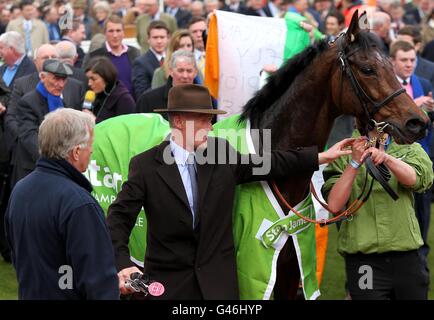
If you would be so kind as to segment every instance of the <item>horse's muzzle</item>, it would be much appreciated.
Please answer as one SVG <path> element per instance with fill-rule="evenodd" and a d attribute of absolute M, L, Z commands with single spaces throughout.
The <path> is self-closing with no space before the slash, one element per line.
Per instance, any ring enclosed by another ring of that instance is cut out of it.
<path fill-rule="evenodd" d="M 423 119 L 419 117 L 415 117 L 410 119 L 405 123 L 405 128 L 406 134 L 405 134 L 409 139 L 414 141 L 422 138 L 426 135 L 426 131 L 429 122 L 425 121 L 423 121 Z"/>

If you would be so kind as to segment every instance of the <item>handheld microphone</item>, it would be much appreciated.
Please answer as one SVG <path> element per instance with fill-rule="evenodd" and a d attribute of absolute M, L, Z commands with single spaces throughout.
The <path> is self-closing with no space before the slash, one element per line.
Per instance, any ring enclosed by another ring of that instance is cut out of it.
<path fill-rule="evenodd" d="M 82 109 L 86 109 L 92 111 L 93 109 L 93 103 L 95 100 L 95 98 L 96 96 L 94 91 L 88 90 L 85 95 L 85 98 L 83 104 Z"/>

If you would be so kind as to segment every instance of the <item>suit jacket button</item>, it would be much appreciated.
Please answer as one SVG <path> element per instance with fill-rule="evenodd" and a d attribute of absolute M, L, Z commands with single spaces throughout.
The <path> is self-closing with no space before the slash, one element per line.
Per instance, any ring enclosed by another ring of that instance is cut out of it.
<path fill-rule="evenodd" d="M 199 267 L 197 267 L 197 271 L 200 271 L 202 269 Z"/>

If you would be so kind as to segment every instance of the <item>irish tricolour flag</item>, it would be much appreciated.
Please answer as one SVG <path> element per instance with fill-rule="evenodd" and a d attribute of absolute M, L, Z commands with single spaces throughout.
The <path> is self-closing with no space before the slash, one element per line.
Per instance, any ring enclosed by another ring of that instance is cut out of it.
<path fill-rule="evenodd" d="M 308 33 L 300 27 L 300 22 L 306 19 L 295 13 L 288 13 L 282 19 L 249 16 L 222 11 L 216 11 L 210 21 L 206 53 L 206 59 L 205 82 L 214 97 L 218 99 L 218 108 L 227 111 L 226 117 L 240 112 L 242 107 L 260 87 L 260 73 L 263 67 L 268 64 L 279 66 L 289 58 L 303 50 L 311 41 Z M 320 37 L 320 33 L 316 33 L 314 37 Z"/>

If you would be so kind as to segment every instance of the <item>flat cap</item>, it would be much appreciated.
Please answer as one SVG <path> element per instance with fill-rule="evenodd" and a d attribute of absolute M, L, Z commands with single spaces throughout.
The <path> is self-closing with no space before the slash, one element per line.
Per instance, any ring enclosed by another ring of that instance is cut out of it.
<path fill-rule="evenodd" d="M 59 77 L 65 77 L 65 78 L 72 75 L 73 73 L 71 67 L 62 62 L 58 60 L 52 59 L 46 59 L 48 60 L 44 61 L 42 70 L 53 74 Z"/>

